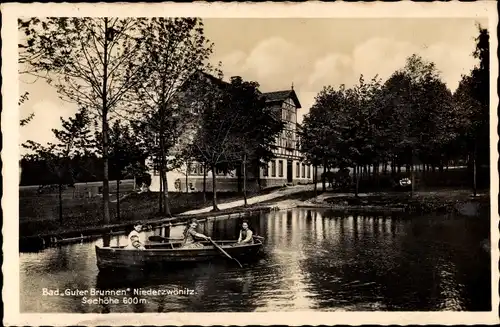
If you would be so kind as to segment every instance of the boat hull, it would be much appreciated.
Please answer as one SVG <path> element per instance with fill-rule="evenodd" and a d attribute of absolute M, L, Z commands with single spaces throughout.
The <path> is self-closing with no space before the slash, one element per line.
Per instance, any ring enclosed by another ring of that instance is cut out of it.
<path fill-rule="evenodd" d="M 133 269 L 160 266 L 174 264 L 204 262 L 224 258 L 220 251 L 212 245 L 204 242 L 204 246 L 200 248 L 180 248 L 180 243 L 160 243 L 147 245 L 145 250 L 133 250 L 122 247 L 101 247 L 96 245 L 96 251 L 97 265 L 100 270 L 109 269 Z M 246 245 L 236 245 L 234 241 L 217 241 L 218 245 L 231 256 L 238 259 L 253 257 L 259 252 L 262 246 L 261 242 L 257 240 L 254 244 Z"/>

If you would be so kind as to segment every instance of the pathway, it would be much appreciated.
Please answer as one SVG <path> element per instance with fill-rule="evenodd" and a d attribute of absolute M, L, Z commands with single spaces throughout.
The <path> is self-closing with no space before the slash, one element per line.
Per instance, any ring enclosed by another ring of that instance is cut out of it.
<path fill-rule="evenodd" d="M 314 184 L 309 184 L 307 185 L 300 185 L 290 186 L 268 194 L 251 197 L 246 200 L 248 205 L 259 203 L 277 198 L 288 195 L 305 191 L 310 191 L 314 190 Z M 218 204 L 220 210 L 228 209 L 236 207 L 244 206 L 244 200 L 235 201 L 226 203 Z M 191 215 L 210 212 L 213 207 L 212 206 L 204 208 L 185 212 L 179 215 Z M 318 190 L 321 186 L 321 183 L 318 183 Z"/>

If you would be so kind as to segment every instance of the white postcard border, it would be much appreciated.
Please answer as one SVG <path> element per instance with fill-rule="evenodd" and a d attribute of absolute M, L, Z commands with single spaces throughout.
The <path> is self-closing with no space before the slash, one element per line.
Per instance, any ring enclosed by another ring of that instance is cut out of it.
<path fill-rule="evenodd" d="M 445 3 L 318 3 L 239 3 L 235 4 L 201 3 L 177 4 L 173 3 L 153 4 L 138 3 L 134 4 L 82 4 L 42 4 L 38 3 L 24 4 L 5 4 L 1 6 L 3 15 L 2 38 L 2 78 L 3 110 L 2 117 L 3 149 L 2 153 L 3 169 L 3 190 L 2 207 L 4 215 L 3 226 L 3 252 L 4 260 L 2 268 L 4 276 L 3 296 L 5 325 L 90 325 L 105 324 L 120 325 L 124 324 L 173 325 L 193 324 L 200 325 L 269 325 L 276 324 L 299 325 L 338 324 L 356 325 L 369 323 L 374 324 L 495 324 L 499 322 L 497 309 L 499 305 L 498 288 L 498 192 L 499 184 L 497 167 L 498 157 L 497 147 L 498 139 L 497 128 L 498 118 L 496 114 L 498 105 L 497 84 L 498 61 L 496 56 L 498 43 L 496 31 L 498 20 L 495 0 L 470 3 L 449 2 Z M 18 92 L 17 63 L 17 17 L 42 16 L 106 16 L 186 16 L 232 18 L 282 18 L 286 17 L 323 18 L 334 17 L 338 18 L 441 17 L 487 17 L 489 21 L 491 73 L 490 79 L 491 113 L 490 133 L 491 147 L 491 222 L 492 312 L 317 312 L 239 313 L 178 313 L 146 314 L 19 314 L 19 275 L 18 220 L 14 218 L 19 216 L 18 199 L 19 166 L 17 160 L 19 153 L 18 143 L 19 135 L 17 102 Z"/>

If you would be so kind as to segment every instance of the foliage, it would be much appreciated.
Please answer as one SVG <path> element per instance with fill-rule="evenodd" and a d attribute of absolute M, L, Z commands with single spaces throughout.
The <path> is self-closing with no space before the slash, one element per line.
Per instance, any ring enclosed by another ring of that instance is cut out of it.
<path fill-rule="evenodd" d="M 21 127 L 27 125 L 34 117 L 34 113 L 30 113 L 27 117 L 21 119 L 20 121 L 20 125 Z M 21 106 L 24 102 L 28 100 L 29 93 L 28 92 L 24 92 L 19 98 L 18 102 L 18 106 Z"/>
<path fill-rule="evenodd" d="M 62 223 L 62 204 L 61 193 L 63 184 L 73 184 L 75 180 L 75 173 L 72 159 L 87 156 L 92 152 L 92 135 L 89 128 L 90 124 L 90 119 L 87 110 L 82 107 L 74 116 L 66 120 L 61 117 L 62 129 L 51 129 L 58 143 L 49 143 L 45 146 L 31 140 L 22 145 L 22 146 L 31 151 L 25 158 L 32 161 L 43 161 L 48 169 L 58 181 L 60 200 L 60 220 Z"/>
<path fill-rule="evenodd" d="M 328 85 L 316 96 L 314 105 L 304 119 L 299 131 L 301 148 L 310 163 L 324 165 L 327 169 L 331 167 L 363 167 L 390 162 L 395 166 L 407 165 L 411 167 L 418 162 L 441 168 L 450 160 L 469 158 L 469 162 L 480 153 L 488 153 L 489 131 L 489 57 L 488 32 L 480 27 L 476 51 L 472 54 L 481 62 L 472 70 L 470 75 L 463 77 L 454 94 L 447 88 L 434 64 L 414 54 L 408 58 L 404 67 L 393 73 L 384 84 L 377 77 L 366 83 L 362 75 L 357 84 L 349 89 L 342 85 L 336 89 Z M 489 161 L 483 158 L 484 164 Z"/>
<path fill-rule="evenodd" d="M 132 18 L 111 18 L 51 17 L 53 18 L 19 20 L 19 25 L 25 36 L 19 47 L 22 51 L 21 61 L 28 68 L 26 72 L 43 78 L 57 89 L 61 99 L 74 103 L 89 110 L 95 118 L 99 117 L 102 130 L 102 149 L 104 178 L 103 183 L 103 202 L 104 222 L 110 222 L 109 209 L 108 134 L 108 119 L 132 95 L 130 91 L 139 82 L 138 73 L 143 67 L 136 57 L 142 44 L 138 34 L 138 27 L 142 19 Z"/>
<path fill-rule="evenodd" d="M 195 115 L 199 118 L 192 127 L 191 138 L 191 144 L 185 151 L 186 156 L 207 166 L 212 172 L 214 191 L 216 186 L 216 177 L 218 172 L 227 173 L 241 165 L 246 165 L 248 161 L 261 166 L 273 156 L 272 150 L 276 147 L 274 143 L 276 136 L 283 130 L 283 122 L 274 110 L 266 106 L 266 100 L 258 90 L 259 85 L 255 82 L 244 81 L 240 76 L 232 77 L 230 83 L 224 81 L 220 72 L 217 77 L 204 73 L 199 73 L 197 79 L 192 81 L 186 92 L 187 97 L 194 100 L 192 107 L 196 110 Z M 216 192 L 214 192 L 213 204 L 214 210 L 217 210 Z"/>
<path fill-rule="evenodd" d="M 147 169 L 145 162 L 147 155 L 146 151 L 140 145 L 138 141 L 138 137 L 130 126 L 116 119 L 110 129 L 109 137 L 110 151 L 109 155 L 110 159 L 110 167 L 117 173 L 118 179 L 130 177 L 131 178 L 137 175 L 141 175 L 145 173 Z"/>
<path fill-rule="evenodd" d="M 167 172 L 179 165 L 178 160 L 171 161 L 172 154 L 179 151 L 175 146 L 182 147 L 181 140 L 192 118 L 190 108 L 183 103 L 183 87 L 192 76 L 198 71 L 205 68 L 205 63 L 212 51 L 212 46 L 204 36 L 202 20 L 194 18 L 154 18 L 144 22 L 141 26 L 141 35 L 144 45 L 139 54 L 138 59 L 142 64 L 141 78 L 142 82 L 135 87 L 137 97 L 134 104 L 138 110 L 138 121 L 134 123 L 134 127 L 148 147 L 155 166 L 159 172 L 161 182 L 159 204 L 161 212 L 169 214 Z"/>

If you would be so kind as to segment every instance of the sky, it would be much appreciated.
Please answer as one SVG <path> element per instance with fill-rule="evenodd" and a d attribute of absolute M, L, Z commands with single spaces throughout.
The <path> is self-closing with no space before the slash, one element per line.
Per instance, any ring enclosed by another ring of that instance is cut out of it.
<path fill-rule="evenodd" d="M 456 88 L 463 74 L 468 74 L 477 61 L 471 55 L 475 47 L 474 38 L 478 35 L 477 24 L 487 27 L 487 21 L 468 18 L 408 18 L 404 19 L 386 18 L 371 19 L 335 18 L 310 18 L 306 19 L 286 18 L 281 19 L 211 18 L 204 20 L 205 36 L 214 43 L 214 52 L 211 58 L 213 65 L 221 61 L 225 77 L 240 75 L 246 80 L 258 81 L 262 93 L 290 89 L 292 82 L 302 106 L 298 113 L 299 122 L 313 104 L 315 95 L 325 86 L 355 85 L 362 73 L 367 80 L 377 75 L 385 81 L 395 70 L 403 68 L 406 58 L 415 53 L 435 63 L 442 79 L 453 92 Z M 59 99 L 56 91 L 42 80 L 20 76 L 20 92 L 30 91 L 29 100 L 20 107 L 21 118 L 34 111 L 36 117 L 20 131 L 20 141 L 33 140 L 43 144 L 54 140 L 51 129 L 60 127 L 60 116 L 66 118 L 75 114 L 76 106 Z"/>

